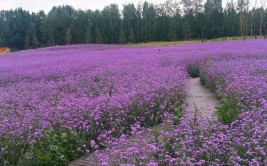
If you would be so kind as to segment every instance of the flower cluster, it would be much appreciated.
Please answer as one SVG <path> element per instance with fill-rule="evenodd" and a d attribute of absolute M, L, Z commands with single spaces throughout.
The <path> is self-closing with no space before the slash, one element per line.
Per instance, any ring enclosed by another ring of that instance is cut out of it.
<path fill-rule="evenodd" d="M 160 123 L 165 112 L 171 112 L 176 108 L 181 106 L 185 98 L 187 86 L 187 75 L 185 67 L 162 64 L 161 58 L 168 58 L 159 54 L 157 49 L 147 49 L 127 48 L 115 46 L 104 46 L 100 45 L 86 46 L 81 45 L 76 46 L 55 47 L 30 51 L 24 51 L 1 57 L 0 78 L 0 136 L 3 141 L 0 144 L 0 148 L 10 149 L 9 154 L 13 153 L 11 147 L 19 148 L 30 145 L 39 147 L 41 141 L 56 141 L 48 139 L 47 135 L 54 135 L 58 141 L 73 141 L 58 132 L 66 133 L 69 136 L 79 136 L 79 143 L 88 145 L 88 150 L 95 150 L 96 147 L 103 148 L 102 144 L 113 137 L 117 137 L 124 133 L 129 135 L 132 125 L 138 123 L 142 126 L 148 127 Z M 5 151 L 4 156 L 8 156 L 8 151 Z M 67 155 L 64 155 L 64 159 L 68 160 Z M 65 146 L 60 144 L 54 143 L 58 146 Z M 7 160 L 3 156 L 0 160 Z M 52 132 L 46 132 L 52 128 Z M 58 158 L 63 159 L 62 154 Z M 180 62 L 178 57 L 177 61 Z"/>
<path fill-rule="evenodd" d="M 181 53 L 183 56 L 182 62 L 188 67 L 192 67 L 201 78 L 201 82 L 216 93 L 221 102 L 216 112 L 218 116 L 219 122 L 214 121 L 207 125 L 203 125 L 205 121 L 201 116 L 192 117 L 187 118 L 183 117 L 179 120 L 179 125 L 174 123 L 176 119 L 173 115 L 167 113 L 160 129 L 159 128 L 158 134 L 154 134 L 153 141 L 144 144 L 144 139 L 139 141 L 139 146 L 127 143 L 128 148 L 135 148 L 139 155 L 133 154 L 122 148 L 113 145 L 111 151 L 117 153 L 115 157 L 113 156 L 106 157 L 103 162 L 115 165 L 119 163 L 133 165 L 148 165 L 153 162 L 156 165 L 267 165 L 266 155 L 267 114 L 267 82 L 266 78 L 267 66 L 267 52 L 264 40 L 249 40 L 251 41 L 230 42 L 189 45 L 173 48 L 177 50 L 176 54 L 169 54 L 172 64 L 176 63 L 173 57 L 178 57 Z M 121 145 L 130 140 L 117 140 L 117 144 Z M 127 155 L 128 160 L 117 157 Z M 108 151 L 103 154 L 107 155 L 111 152 Z M 199 120 L 194 119 L 197 117 Z"/>
<path fill-rule="evenodd" d="M 131 47 L 99 45 L 79 45 L 45 48 L 27 51 L 23 51 L 0 57 L 0 162 L 9 165 L 25 164 L 29 165 L 45 163 L 49 165 L 55 165 L 64 164 L 89 152 L 96 151 L 95 160 L 105 165 L 148 165 L 152 166 L 161 165 L 267 165 L 266 154 L 267 116 L 267 65 L 266 40 L 257 40 L 235 41 L 209 43 L 201 43 L 179 46 L 145 47 Z M 189 74 L 193 76 L 200 76 L 203 84 L 215 91 L 222 102 L 217 112 L 220 122 L 213 122 L 204 126 L 201 117 L 180 117 L 184 107 L 183 103 L 187 96 Z M 162 125 L 151 130 L 146 128 L 160 124 Z M 132 138 L 142 138 L 131 140 L 128 135 L 132 135 Z"/>

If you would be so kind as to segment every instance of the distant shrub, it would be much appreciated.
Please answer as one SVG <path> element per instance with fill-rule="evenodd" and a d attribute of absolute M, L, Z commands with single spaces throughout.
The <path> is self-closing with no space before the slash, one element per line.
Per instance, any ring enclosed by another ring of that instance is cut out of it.
<path fill-rule="evenodd" d="M 199 77 L 200 75 L 199 71 L 199 67 L 198 66 L 194 64 L 190 64 L 189 66 L 188 64 L 187 71 L 190 76 L 190 77 L 195 78 Z"/>

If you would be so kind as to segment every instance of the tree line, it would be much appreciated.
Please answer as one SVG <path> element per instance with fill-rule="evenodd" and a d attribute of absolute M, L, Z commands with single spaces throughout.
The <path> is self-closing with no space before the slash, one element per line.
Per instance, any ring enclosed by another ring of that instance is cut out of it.
<path fill-rule="evenodd" d="M 117 4 L 111 4 L 103 8 L 103 10 L 77 10 L 70 6 L 66 5 L 54 7 L 46 14 L 43 10 L 36 13 L 27 11 L 20 8 L 13 10 L 4 10 L 0 11 L 0 46 L 8 46 L 16 50 L 58 45 L 92 43 L 100 43 L 113 44 L 145 42 L 156 41 L 170 41 L 199 39 L 203 40 L 229 36 L 266 36 L 266 32 L 267 12 L 265 6 L 266 0 L 254 1 L 252 5 L 249 0 L 240 0 L 228 2 L 225 8 L 222 7 L 222 0 L 208 0 L 204 2 L 201 0 L 183 0 L 179 1 L 171 0 L 167 0 L 165 3 L 157 4 L 145 2 L 141 4 L 135 5 L 130 3 L 124 5 L 121 11 Z"/>

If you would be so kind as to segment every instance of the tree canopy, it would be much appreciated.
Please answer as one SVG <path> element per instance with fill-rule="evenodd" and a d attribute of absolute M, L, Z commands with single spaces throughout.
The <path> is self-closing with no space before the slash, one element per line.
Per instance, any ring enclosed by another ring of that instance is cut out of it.
<path fill-rule="evenodd" d="M 173 0 L 167 0 L 165 3 L 157 4 L 145 2 L 136 6 L 131 3 L 124 5 L 121 11 L 117 4 L 111 4 L 103 8 L 103 10 L 77 10 L 70 6 L 66 5 L 54 7 L 46 14 L 43 10 L 36 13 L 30 12 L 19 8 L 15 10 L 4 10 L 0 11 L 0 46 L 8 46 L 15 50 L 27 49 L 47 46 L 71 44 L 92 43 L 122 44 L 123 43 L 161 41 L 188 40 L 209 38 L 207 39 L 229 36 L 266 35 L 266 31 L 267 13 L 265 7 L 265 0 L 261 0 L 260 7 L 256 8 L 257 4 L 253 7 L 249 6 L 249 0 L 237 0 L 237 2 L 232 1 L 228 2 L 225 8 L 222 7 L 222 0 L 207 0 L 204 2 L 201 0 L 181 0 L 180 2 Z"/>

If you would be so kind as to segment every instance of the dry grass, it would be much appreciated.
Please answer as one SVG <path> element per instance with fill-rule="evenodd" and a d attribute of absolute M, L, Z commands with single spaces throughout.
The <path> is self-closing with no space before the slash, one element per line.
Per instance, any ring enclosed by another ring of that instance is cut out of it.
<path fill-rule="evenodd" d="M 182 45 L 196 43 L 200 43 L 203 41 L 201 40 L 185 40 L 181 41 L 170 41 L 172 42 L 164 41 L 151 42 L 141 43 L 129 43 L 125 45 L 129 46 L 167 46 L 178 45 Z M 204 42 L 218 42 L 223 41 L 229 41 L 233 40 L 233 37 L 227 37 L 226 36 L 226 40 L 225 39 L 225 38 L 223 38 L 209 39 Z M 242 36 L 237 36 L 236 35 L 235 40 L 244 40 L 244 37 Z M 247 36 L 246 39 L 255 39 L 255 37 L 256 36 Z M 260 38 L 264 38 L 264 36 L 257 36 L 256 38 L 258 39 Z"/>

